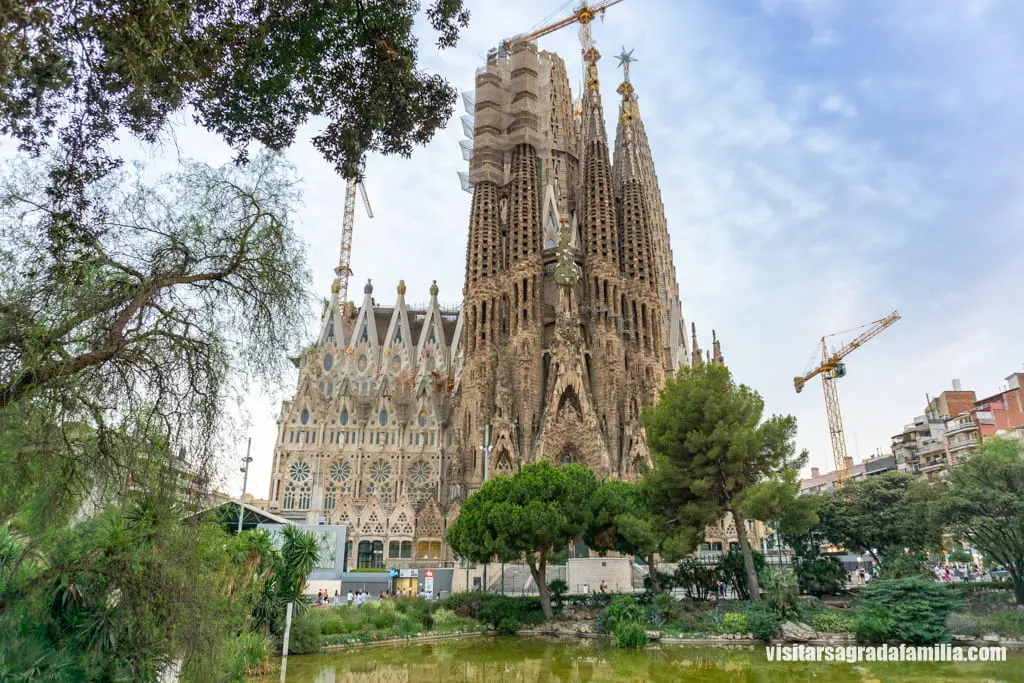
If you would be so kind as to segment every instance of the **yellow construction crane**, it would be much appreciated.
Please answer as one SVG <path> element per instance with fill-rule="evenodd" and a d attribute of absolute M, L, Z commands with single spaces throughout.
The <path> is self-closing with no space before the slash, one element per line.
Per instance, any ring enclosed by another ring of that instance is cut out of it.
<path fill-rule="evenodd" d="M 502 47 L 507 49 L 513 42 L 533 40 L 549 34 L 578 22 L 584 28 L 584 50 L 590 47 L 589 42 L 589 25 L 598 13 L 602 13 L 607 9 L 623 1 L 624 0 L 604 0 L 593 5 L 589 4 L 588 0 L 583 0 L 580 6 L 570 15 L 550 24 L 527 33 L 517 35 L 502 41 Z"/>
<path fill-rule="evenodd" d="M 828 337 L 821 337 L 822 361 L 818 366 L 803 376 L 794 378 L 794 385 L 797 393 L 801 392 L 807 381 L 820 374 L 823 382 L 825 401 L 835 462 L 837 487 L 843 487 L 850 475 L 847 459 L 847 451 L 836 385 L 836 380 L 846 375 L 846 366 L 842 361 L 849 353 L 861 346 L 900 319 L 901 317 L 897 310 L 887 316 L 866 325 L 867 329 L 851 341 L 835 351 L 830 351 L 826 341 Z M 832 338 L 837 335 L 827 335 Z"/>
<path fill-rule="evenodd" d="M 342 234 L 339 263 L 335 270 L 337 278 L 337 286 L 343 314 L 348 304 L 348 281 L 351 274 L 351 256 L 355 206 L 355 198 L 357 186 L 362 199 L 368 217 L 373 219 L 373 212 L 361 176 L 357 176 L 346 181 Z"/>

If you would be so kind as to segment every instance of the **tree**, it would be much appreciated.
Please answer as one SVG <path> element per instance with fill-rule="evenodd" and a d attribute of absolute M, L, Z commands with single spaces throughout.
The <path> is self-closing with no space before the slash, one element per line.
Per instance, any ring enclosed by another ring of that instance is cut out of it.
<path fill-rule="evenodd" d="M 155 414 L 164 422 L 165 431 L 194 459 L 206 459 L 214 450 L 225 404 L 243 377 L 275 382 L 285 365 L 284 350 L 297 346 L 302 336 L 308 278 L 300 243 L 292 229 L 290 211 L 298 199 L 291 171 L 277 155 L 266 153 L 243 167 L 214 168 L 193 163 L 147 187 L 141 174 L 112 176 L 92 187 L 89 232 L 94 235 L 58 260 L 46 248 L 63 219 L 42 188 L 46 167 L 25 165 L 0 192 L 0 229 L 5 237 L 0 255 L 5 274 L 0 290 L 0 415 L 8 429 L 39 436 L 38 451 L 67 450 L 68 429 L 79 423 L 96 430 L 99 452 L 106 451 L 117 420 L 134 411 L 142 421 Z M 53 426 L 43 430 L 29 424 L 26 401 Z"/>
<path fill-rule="evenodd" d="M 347 178 L 358 173 L 363 155 L 371 151 L 409 155 L 414 144 L 425 144 L 450 117 L 457 93 L 439 76 L 423 71 L 417 63 L 418 42 L 413 29 L 419 3 L 415 0 L 383 2 L 340 2 L 332 0 L 237 0 L 228 9 L 218 0 L 166 0 L 125 4 L 96 1 L 58 4 L 16 0 L 6 7 L 0 33 L 0 129 L 34 155 L 55 144 L 62 157 L 45 186 L 71 219 L 83 213 L 88 186 L 121 163 L 108 147 L 124 130 L 146 142 L 157 141 L 174 115 L 187 112 L 196 123 L 224 138 L 243 159 L 252 140 L 278 152 L 292 143 L 301 124 L 323 116 L 327 121 L 312 143 Z M 441 49 L 453 46 L 470 17 L 461 0 L 433 0 L 426 13 Z M 75 219 L 63 227 L 75 228 Z"/>
<path fill-rule="evenodd" d="M 603 554 L 610 550 L 625 554 L 643 557 L 649 567 L 652 593 L 658 594 L 662 589 L 656 568 L 656 554 L 673 560 L 695 550 L 703 529 L 685 528 L 680 532 L 677 526 L 675 536 L 662 518 L 651 509 L 642 486 L 617 480 L 608 480 L 601 483 L 590 500 L 591 524 L 584 538 L 588 545 Z"/>
<path fill-rule="evenodd" d="M 1010 576 L 1018 605 L 1024 604 L 1024 447 L 1019 443 L 1001 439 L 991 439 L 984 443 L 980 452 L 969 458 L 960 468 L 953 470 L 949 478 L 949 486 L 939 503 L 939 516 L 949 525 L 956 536 L 966 540 L 989 560 L 1003 566 Z"/>
<path fill-rule="evenodd" d="M 548 461 L 539 461 L 527 465 L 510 477 L 494 477 L 467 498 L 455 522 L 448 530 L 447 539 L 454 552 L 470 561 L 487 562 L 494 556 L 503 561 L 517 560 L 524 555 L 537 588 L 545 617 L 550 620 L 553 615 L 546 575 L 546 570 L 550 554 L 584 533 L 590 526 L 590 500 L 597 488 L 597 482 L 592 469 L 579 465 L 564 465 L 557 468 Z"/>
<path fill-rule="evenodd" d="M 682 370 L 662 390 L 658 403 L 644 410 L 643 420 L 655 467 L 648 476 L 652 506 L 664 516 L 668 524 L 678 528 L 702 528 L 728 512 L 734 519 L 752 600 L 760 600 L 756 571 L 748 537 L 742 505 L 750 489 L 757 483 L 775 476 L 797 458 L 794 440 L 796 427 L 794 418 L 775 416 L 763 421 L 763 399 L 749 387 L 735 384 L 728 368 L 708 364 Z"/>
<path fill-rule="evenodd" d="M 907 551 L 916 556 L 940 547 L 942 527 L 935 510 L 936 497 L 940 489 L 915 479 L 911 474 L 890 471 L 861 481 L 848 484 L 828 497 L 818 511 L 822 533 L 832 542 L 852 552 L 874 552 L 883 571 L 887 562 L 904 565 Z"/>

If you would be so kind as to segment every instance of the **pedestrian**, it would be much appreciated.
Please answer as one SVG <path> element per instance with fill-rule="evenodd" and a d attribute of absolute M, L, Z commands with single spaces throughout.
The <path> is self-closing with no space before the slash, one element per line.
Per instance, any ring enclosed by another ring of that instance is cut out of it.
<path fill-rule="evenodd" d="M 346 603 L 350 606 L 352 605 L 354 598 L 353 592 L 350 589 L 347 594 Z"/>
<path fill-rule="evenodd" d="M 600 585 L 600 592 L 603 594 L 607 592 L 607 583 L 603 579 Z"/>
<path fill-rule="evenodd" d="M 584 584 L 583 587 L 583 593 L 584 595 L 588 595 L 589 593 L 589 584 Z"/>

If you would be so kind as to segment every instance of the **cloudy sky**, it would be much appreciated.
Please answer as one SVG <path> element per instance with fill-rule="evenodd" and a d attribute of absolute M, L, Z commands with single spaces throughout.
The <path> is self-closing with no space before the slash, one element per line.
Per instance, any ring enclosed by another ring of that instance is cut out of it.
<path fill-rule="evenodd" d="M 705 348 L 715 328 L 735 376 L 763 393 L 769 411 L 798 417 L 800 446 L 809 449 L 812 465 L 830 469 L 831 451 L 820 385 L 795 395 L 791 379 L 808 368 L 822 335 L 855 327 L 898 309 L 905 318 L 848 359 L 849 374 L 839 386 L 849 450 L 862 457 L 889 446 L 889 437 L 923 411 L 926 393 L 938 394 L 955 378 L 982 394 L 994 392 L 1024 361 L 1024 323 L 1020 305 L 1023 239 L 1024 3 L 1009 0 L 624 0 L 595 25 L 606 113 L 614 117 L 618 74 L 613 57 L 624 45 L 639 60 L 631 70 L 659 174 L 687 321 L 696 321 Z M 470 197 L 459 188 L 461 126 L 456 117 L 431 143 L 408 159 L 369 159 L 366 184 L 376 217 L 369 222 L 359 208 L 353 250 L 356 293 L 372 277 L 378 301 L 391 302 L 398 279 L 408 282 L 410 301 L 426 300 L 431 280 L 437 279 L 443 301 L 460 301 Z M 486 51 L 503 37 L 530 29 L 555 12 L 562 0 L 467 0 L 473 19 L 457 48 L 439 53 L 423 26 L 424 67 L 442 74 L 460 90 L 471 90 Z M 305 183 L 301 225 L 318 293 L 328 294 L 337 255 L 344 185 L 309 145 L 315 123 L 288 154 Z M 253 468 L 249 490 L 265 497 L 268 486 L 276 410 L 289 387 L 252 397 Z M 230 152 L 203 132 L 183 127 L 176 132 L 184 155 L 222 164 Z M 570 28 L 541 40 L 541 47 L 563 55 L 572 74 L 582 74 L 576 31 Z M 242 484 L 233 466 L 227 484 L 233 492 Z"/>

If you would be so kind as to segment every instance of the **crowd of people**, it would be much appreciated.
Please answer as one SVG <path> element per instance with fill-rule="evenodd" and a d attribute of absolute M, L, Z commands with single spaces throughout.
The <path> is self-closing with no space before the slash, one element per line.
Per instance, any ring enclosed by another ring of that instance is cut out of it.
<path fill-rule="evenodd" d="M 395 591 L 381 591 L 372 597 L 369 592 L 363 590 L 349 591 L 343 597 L 339 590 L 335 590 L 332 597 L 328 589 L 319 589 L 314 604 L 319 606 L 342 605 L 359 606 L 374 600 L 384 600 L 403 597 L 419 597 L 429 600 L 440 600 L 440 593 L 433 594 L 426 591 L 416 592 L 410 589 Z"/>
<path fill-rule="evenodd" d="M 985 580 L 981 566 L 976 564 L 954 563 L 945 565 L 934 564 L 932 570 L 937 580 L 941 582 L 964 582 Z"/>

